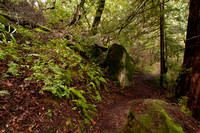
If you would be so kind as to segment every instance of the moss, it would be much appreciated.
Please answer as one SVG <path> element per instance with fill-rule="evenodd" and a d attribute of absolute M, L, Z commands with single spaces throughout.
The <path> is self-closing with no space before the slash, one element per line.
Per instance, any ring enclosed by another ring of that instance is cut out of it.
<path fill-rule="evenodd" d="M 134 64 L 132 59 L 128 53 L 127 53 L 125 48 L 122 45 L 114 44 L 109 48 L 106 58 L 105 63 L 109 68 L 109 72 L 111 73 L 113 81 L 114 80 L 118 80 L 117 77 L 120 71 L 124 69 L 125 68 L 127 69 L 128 73 L 128 79 L 131 81 L 133 78 L 133 74 L 135 66 L 135 64 Z"/>
<path fill-rule="evenodd" d="M 8 25 L 10 21 L 7 19 L 11 18 L 8 14 L 2 13 L 0 10 L 0 22 L 6 25 Z"/>
<path fill-rule="evenodd" d="M 127 57 L 125 63 L 125 68 L 128 70 L 129 74 L 128 72 L 128 77 L 129 81 L 132 81 L 133 79 L 133 74 L 135 69 L 135 65 L 134 62 L 130 56 L 130 55 L 127 54 Z"/>
<path fill-rule="evenodd" d="M 119 72 L 124 66 L 122 62 L 121 61 L 122 58 L 125 51 L 125 48 L 122 46 L 117 44 L 113 44 L 109 49 L 107 55 L 105 62 L 105 63 L 109 68 L 109 73 L 111 74 L 111 78 L 114 80 L 118 80 L 117 77 L 119 73 Z"/>
<path fill-rule="evenodd" d="M 124 131 L 128 133 L 129 132 L 133 132 L 137 133 L 148 132 L 167 133 L 182 133 L 184 132 L 181 126 L 174 122 L 172 118 L 167 114 L 164 108 L 167 104 L 167 103 L 161 100 L 156 100 L 148 99 L 141 102 L 140 103 L 142 104 L 138 104 L 138 106 L 142 105 L 140 108 L 143 110 L 139 113 L 134 111 L 130 111 L 129 113 L 127 126 L 126 124 Z M 133 107 L 131 107 L 131 110 L 133 110 Z"/>
<path fill-rule="evenodd" d="M 152 118 L 147 115 L 143 115 L 145 116 L 140 116 L 139 121 L 140 119 L 140 121 L 145 127 L 149 127 L 149 129 L 151 125 L 149 124 L 153 121 Z"/>
<path fill-rule="evenodd" d="M 39 28 L 36 28 L 33 30 L 39 33 L 49 33 Z"/>
<path fill-rule="evenodd" d="M 165 123 L 166 123 L 169 128 L 169 133 L 184 133 L 183 129 L 182 128 L 182 127 L 175 123 L 171 117 L 166 113 L 164 109 L 162 109 L 162 113 L 165 115 L 166 119 Z M 161 133 L 163 128 L 158 129 L 161 130 Z"/>
<path fill-rule="evenodd" d="M 153 99 L 146 99 L 142 102 L 145 103 L 149 104 L 148 105 L 148 109 L 151 110 L 156 110 L 161 111 L 161 110 L 165 104 L 166 106 L 167 104 L 167 103 L 161 100 Z"/>
<path fill-rule="evenodd" d="M 8 23 L 9 21 L 5 18 L 2 16 L 0 16 L 0 23 L 2 23 L 6 25 L 8 25 Z"/>
<path fill-rule="evenodd" d="M 48 32 L 51 31 L 50 29 L 44 26 L 37 24 L 38 28 L 39 28 L 44 31 Z"/>
<path fill-rule="evenodd" d="M 3 14 L 0 10 L 0 15 L 6 17 L 10 17 L 10 16 L 4 13 Z"/>

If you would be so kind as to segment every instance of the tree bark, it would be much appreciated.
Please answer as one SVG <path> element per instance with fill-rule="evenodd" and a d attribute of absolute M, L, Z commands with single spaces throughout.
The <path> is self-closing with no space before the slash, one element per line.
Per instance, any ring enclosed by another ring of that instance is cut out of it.
<path fill-rule="evenodd" d="M 160 4 L 160 14 L 161 12 L 160 17 L 160 69 L 161 67 L 160 71 L 161 69 L 160 74 L 160 87 L 164 88 L 163 87 L 164 74 L 166 74 L 165 61 L 165 56 L 164 49 L 165 43 L 164 39 L 165 41 L 164 26 L 164 12 L 163 14 L 164 8 L 164 0 L 159 0 Z"/>
<path fill-rule="evenodd" d="M 91 33 L 92 35 L 96 35 L 97 34 L 98 26 L 100 22 L 101 17 L 104 9 L 105 4 L 105 0 L 99 0 L 99 6 L 96 12 L 96 15 L 92 25 Z"/>
<path fill-rule="evenodd" d="M 187 38 L 186 43 L 185 50 L 182 73 L 180 75 L 180 79 L 179 83 L 177 87 L 176 95 L 177 97 L 184 96 L 188 96 L 188 101 L 187 105 L 192 112 L 194 117 L 200 120 L 200 0 L 190 0 L 189 17 L 188 21 L 187 34 Z"/>

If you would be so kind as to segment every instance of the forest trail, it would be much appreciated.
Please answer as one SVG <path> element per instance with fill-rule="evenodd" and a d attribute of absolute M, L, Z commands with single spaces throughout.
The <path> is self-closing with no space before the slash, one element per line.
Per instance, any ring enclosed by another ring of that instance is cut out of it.
<path fill-rule="evenodd" d="M 105 133 L 110 132 L 116 132 L 120 130 L 120 128 L 122 128 L 126 122 L 128 112 L 131 106 L 132 105 L 137 102 L 144 99 L 150 99 L 148 98 L 155 99 L 162 99 L 162 98 L 156 87 L 155 83 L 151 82 L 151 80 L 155 78 L 156 75 L 146 75 L 139 73 L 141 74 L 136 74 L 133 82 L 135 82 L 128 88 L 123 90 L 122 89 L 123 93 L 117 93 L 117 92 L 112 96 L 112 100 L 105 100 L 103 106 L 100 106 L 99 111 L 99 116 L 96 122 L 96 126 L 93 128 L 97 131 Z"/>

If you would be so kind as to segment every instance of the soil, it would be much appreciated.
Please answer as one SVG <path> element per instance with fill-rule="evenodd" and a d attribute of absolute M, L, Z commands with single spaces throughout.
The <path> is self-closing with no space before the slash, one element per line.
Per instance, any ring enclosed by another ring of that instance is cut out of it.
<path fill-rule="evenodd" d="M 49 93 L 40 93 L 43 83 L 33 82 L 25 82 L 25 78 L 30 76 L 31 73 L 26 72 L 23 76 L 13 77 L 12 76 L 5 79 L 3 79 L 4 73 L 0 73 L 0 89 L 7 90 L 9 91 L 10 95 L 0 95 L 0 132 L 10 133 L 11 132 L 25 132 L 44 133 L 53 132 L 57 133 L 62 132 L 66 133 L 75 132 L 81 132 L 82 129 L 86 129 L 87 132 L 99 133 L 116 132 L 120 132 L 126 122 L 127 115 L 131 105 L 141 100 L 149 98 L 154 99 L 165 99 L 165 95 L 161 95 L 158 90 L 156 84 L 152 80 L 156 75 L 145 75 L 140 73 L 136 73 L 133 82 L 131 86 L 123 90 L 118 86 L 112 82 L 107 83 L 107 88 L 110 92 L 102 91 L 103 101 L 97 105 L 98 113 L 97 111 L 98 116 L 94 117 L 94 121 L 89 123 L 89 126 L 82 125 L 78 122 L 80 122 L 80 118 L 77 112 L 72 110 L 69 104 L 69 101 L 61 99 L 54 97 Z M 186 130 L 188 132 L 200 131 L 200 124 L 193 119 L 189 118 L 185 115 L 183 115 L 178 118 L 180 120 L 186 120 L 182 124 L 187 127 Z M 6 71 L 6 65 L 2 64 L 0 67 L 0 71 Z"/>
<path fill-rule="evenodd" d="M 96 123 L 95 128 L 96 131 L 105 132 L 119 132 L 123 127 L 126 123 L 128 112 L 130 108 L 133 104 L 145 99 L 164 99 L 164 96 L 161 96 L 158 90 L 156 84 L 150 81 L 154 78 L 155 75 L 146 75 L 139 73 L 140 74 L 135 74 L 134 80 L 131 86 L 130 87 L 123 90 L 117 90 L 119 91 L 115 93 L 117 94 L 112 94 L 112 98 L 107 99 L 104 103 L 104 104 L 99 107 L 99 116 Z"/>

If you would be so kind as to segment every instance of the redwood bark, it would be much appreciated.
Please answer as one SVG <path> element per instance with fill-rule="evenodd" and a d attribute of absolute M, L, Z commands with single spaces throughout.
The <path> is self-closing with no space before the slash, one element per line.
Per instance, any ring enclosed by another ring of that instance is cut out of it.
<path fill-rule="evenodd" d="M 194 117 L 200 120 L 200 0 L 190 0 L 189 17 L 188 22 L 187 33 L 187 37 L 185 49 L 184 59 L 183 66 L 183 70 L 180 76 L 180 81 L 177 87 L 176 97 L 177 96 L 188 96 L 188 103 L 187 105 L 192 112 Z"/>

